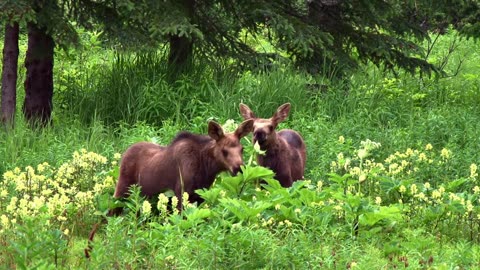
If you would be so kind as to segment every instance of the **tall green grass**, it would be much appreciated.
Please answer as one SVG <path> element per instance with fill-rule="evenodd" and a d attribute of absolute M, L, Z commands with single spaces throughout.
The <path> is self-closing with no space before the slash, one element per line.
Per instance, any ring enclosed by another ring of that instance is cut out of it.
<path fill-rule="evenodd" d="M 270 117 L 279 105 L 286 102 L 292 103 L 292 111 L 286 123 L 280 126 L 296 129 L 302 133 L 307 143 L 309 157 L 307 170 L 324 171 L 335 152 L 332 145 L 340 135 L 350 138 L 358 144 L 362 140 L 368 138 L 382 143 L 384 153 L 430 143 L 437 147 L 453 147 L 463 157 L 457 163 L 479 160 L 475 149 L 479 139 L 476 134 L 480 117 L 478 107 L 480 103 L 479 45 L 471 40 L 462 40 L 445 68 L 449 73 L 463 60 L 458 76 L 444 78 L 411 76 L 400 72 L 395 76 L 370 65 L 363 66 L 355 73 L 339 81 L 327 76 L 312 76 L 298 71 L 284 63 L 275 65 L 271 70 L 259 72 L 226 72 L 226 67 L 215 69 L 201 62 L 197 62 L 194 71 L 188 76 L 181 77 L 175 82 L 167 82 L 166 77 L 166 58 L 164 52 L 122 53 L 114 54 L 99 47 L 93 33 L 88 35 L 91 42 L 86 45 L 84 51 L 58 52 L 55 66 L 54 127 L 37 132 L 29 130 L 23 123 L 21 114 L 17 113 L 18 127 L 10 134 L 2 133 L 0 165 L 3 169 L 39 161 L 43 158 L 49 161 L 60 160 L 76 148 L 85 147 L 107 153 L 124 150 L 128 143 L 151 137 L 162 137 L 161 129 L 169 129 L 165 138 L 171 138 L 176 131 L 186 129 L 200 133 L 205 132 L 206 121 L 211 118 L 221 122 L 230 119 L 242 121 L 237 108 L 240 102 L 246 103 L 261 117 Z M 449 48 L 449 44 L 458 38 L 452 33 L 441 40 L 430 56 L 433 60 L 441 58 Z M 18 108 L 21 107 L 22 92 L 20 75 Z M 126 133 L 131 134 L 130 140 L 122 141 Z M 165 143 L 169 141 L 161 138 L 160 142 Z M 143 136 L 146 128 L 149 135 Z"/>
<path fill-rule="evenodd" d="M 452 153 L 447 166 L 421 167 L 432 186 L 443 180 L 445 185 L 465 180 L 472 163 L 479 164 L 480 96 L 480 46 L 472 41 L 462 41 L 446 70 L 450 73 L 463 58 L 463 67 L 457 76 L 441 78 L 387 73 L 369 64 L 339 81 L 327 76 L 312 76 L 280 63 L 268 72 L 226 72 L 226 68 L 215 69 L 198 62 L 193 72 L 172 82 L 166 81 L 165 56 L 160 52 L 133 54 L 116 54 L 91 45 L 91 53 L 74 51 L 67 55 L 59 51 L 56 58 L 54 116 L 54 125 L 41 130 L 31 130 L 18 113 L 15 130 L 0 130 L 0 175 L 16 167 L 23 168 L 47 162 L 55 167 L 70 159 L 73 152 L 82 148 L 99 153 L 110 158 L 137 141 L 153 141 L 167 145 L 180 129 L 205 134 L 207 119 L 214 119 L 222 123 L 228 119 L 242 121 L 238 111 L 238 103 L 246 103 L 261 117 L 269 117 L 283 102 L 291 102 L 293 107 L 290 117 L 279 127 L 296 129 L 304 136 L 308 153 L 305 177 L 315 183 L 320 180 L 332 191 L 336 186 L 330 175 L 331 165 L 341 152 L 346 157 L 356 157 L 362 140 L 370 139 L 383 145 L 370 154 L 376 161 L 383 161 L 390 154 L 410 148 L 423 150 L 429 142 L 437 154 L 445 147 Z M 172 215 L 166 225 L 159 222 L 144 223 L 133 210 L 130 215 L 114 219 L 97 236 L 96 256 L 89 262 L 83 260 L 82 250 L 86 245 L 86 228 L 64 235 L 55 227 L 33 222 L 18 225 L 19 231 L 7 231 L 11 239 L 0 238 L 0 249 L 36 257 L 0 257 L 0 261 L 53 264 L 51 251 L 57 244 L 61 252 L 58 267 L 91 268 L 219 268 L 285 268 L 336 269 L 353 268 L 353 263 L 372 268 L 393 267 L 407 267 L 403 259 L 408 257 L 411 268 L 419 269 L 432 268 L 477 267 L 480 256 L 477 236 L 472 237 L 462 230 L 471 225 L 470 232 L 478 232 L 478 224 L 465 222 L 459 227 L 434 228 L 440 231 L 448 231 L 449 235 L 431 235 L 429 216 L 362 227 L 358 237 L 351 233 L 352 220 L 334 217 L 333 207 L 315 213 L 315 207 L 294 200 L 312 202 L 311 194 L 322 194 L 322 202 L 329 203 L 329 195 L 355 206 L 355 196 L 350 203 L 341 189 L 336 193 L 313 193 L 300 188 L 293 192 L 280 189 L 277 194 L 282 194 L 293 203 L 283 214 L 295 216 L 297 208 L 312 215 L 299 216 L 313 221 L 308 228 L 299 225 L 265 228 L 259 218 L 238 221 L 233 213 L 241 215 L 255 208 L 247 207 L 241 211 L 227 211 L 228 199 L 219 204 L 190 211 L 190 219 Z M 277 203 L 277 198 L 260 189 L 259 194 L 265 193 L 265 198 L 253 198 L 253 185 L 238 205 L 249 203 L 254 206 Z M 440 59 L 455 37 L 447 35 L 430 57 Z M 382 199 L 394 201 L 396 191 L 382 186 L 382 192 L 389 193 Z M 362 197 L 362 208 L 374 207 L 373 197 Z M 407 174 L 381 182 L 412 181 Z M 265 220 L 279 213 L 271 209 L 263 213 Z M 360 208 L 345 208 L 344 213 L 358 214 Z M 200 211 L 212 211 L 212 217 L 203 219 Z M 19 109 L 22 101 L 21 77 L 19 78 Z M 83 213 L 91 222 L 95 217 L 93 212 Z M 38 243 L 49 243 L 48 249 L 40 248 Z M 346 138 L 343 144 L 338 143 L 339 136 Z M 471 186 L 462 191 L 471 195 Z M 191 221 L 194 226 L 181 229 Z M 72 219 L 74 230 L 78 220 Z M 48 226 L 50 231 L 37 230 Z M 430 267 L 429 258 L 436 258 Z"/>
<path fill-rule="evenodd" d="M 95 117 L 109 125 L 121 122 L 132 124 L 141 121 L 154 125 L 159 125 L 163 121 L 169 119 L 182 123 L 190 122 L 193 118 L 198 117 L 232 118 L 238 116 L 238 104 L 242 102 L 251 104 L 261 115 L 270 115 L 280 103 L 291 102 L 295 108 L 303 108 L 304 101 L 309 95 L 306 86 L 308 79 L 306 75 L 298 74 L 292 69 L 287 67 L 276 69 L 272 72 L 256 74 L 247 72 L 239 76 L 235 74 L 223 76 L 221 80 L 214 80 L 214 71 L 208 68 L 191 76 L 184 76 L 179 78 L 173 83 L 169 82 L 166 75 L 165 56 L 158 52 L 135 54 L 118 54 L 113 57 L 111 66 L 99 66 L 81 74 L 80 80 L 75 72 L 62 80 L 62 91 L 58 91 L 56 98 L 60 107 L 64 113 L 77 117 L 83 122 L 88 123 Z M 265 101 L 259 104 L 259 100 Z"/>

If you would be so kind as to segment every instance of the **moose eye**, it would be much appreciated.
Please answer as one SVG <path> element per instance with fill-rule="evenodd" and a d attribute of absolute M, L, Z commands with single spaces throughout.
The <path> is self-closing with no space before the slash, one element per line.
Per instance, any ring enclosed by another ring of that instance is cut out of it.
<path fill-rule="evenodd" d="M 222 149 L 222 153 L 224 157 L 227 157 L 228 155 L 228 151 L 224 149 Z"/>
<path fill-rule="evenodd" d="M 268 126 L 268 128 L 270 133 L 273 132 L 273 128 L 274 130 L 273 126 Z"/>

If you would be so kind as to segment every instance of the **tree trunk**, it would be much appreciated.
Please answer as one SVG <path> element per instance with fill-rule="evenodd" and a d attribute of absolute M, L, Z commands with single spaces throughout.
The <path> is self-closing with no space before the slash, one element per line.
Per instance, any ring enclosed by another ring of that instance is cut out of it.
<path fill-rule="evenodd" d="M 18 44 L 19 36 L 19 25 L 15 22 L 13 25 L 7 24 L 5 28 L 5 33 L 3 53 L 3 67 L 2 76 L 1 99 L 1 114 L 0 121 L 7 127 L 13 127 L 15 118 L 16 106 L 16 89 L 19 48 Z"/>
<path fill-rule="evenodd" d="M 26 56 L 25 65 L 27 72 L 25 83 L 25 90 L 26 94 L 23 108 L 23 112 L 25 117 L 32 126 L 44 126 L 50 123 L 51 119 L 53 91 L 53 76 L 54 42 L 51 36 L 47 34 L 45 28 L 40 28 L 35 24 L 29 21 L 28 25 L 28 48 Z"/>
<path fill-rule="evenodd" d="M 323 50 L 319 48 L 314 48 L 314 53 L 310 58 L 306 59 L 304 64 L 307 68 L 307 71 L 313 74 L 317 74 L 320 72 L 327 72 L 337 78 L 341 78 L 343 70 L 343 67 L 339 65 L 338 57 L 342 55 L 343 49 L 343 43 L 344 33 L 342 28 L 342 9 L 341 5 L 344 0 L 307 0 L 307 9 L 308 13 L 307 16 L 310 24 L 320 28 L 322 31 L 327 32 L 333 36 L 333 45 L 329 49 L 334 51 L 335 57 L 329 57 L 325 55 Z"/>
<path fill-rule="evenodd" d="M 168 65 L 169 71 L 171 78 L 175 78 L 179 75 L 184 73 L 189 70 L 193 62 L 193 45 L 194 43 L 192 37 L 178 36 L 173 36 L 173 35 L 169 37 L 170 52 L 169 50 Z M 177 3 L 191 23 L 194 19 L 194 8 L 195 0 L 184 0 Z"/>
<path fill-rule="evenodd" d="M 182 37 L 176 36 L 171 36 L 169 39 L 170 49 L 168 61 L 169 70 L 175 74 L 180 74 L 189 69 L 192 64 L 193 50 L 193 40 L 190 39 L 183 36 Z"/>

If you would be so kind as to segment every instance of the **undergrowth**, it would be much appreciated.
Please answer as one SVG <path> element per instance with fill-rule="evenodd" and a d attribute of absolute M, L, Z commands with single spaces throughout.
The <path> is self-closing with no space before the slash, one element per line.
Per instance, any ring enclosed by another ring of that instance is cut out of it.
<path fill-rule="evenodd" d="M 477 268 L 480 255 L 479 241 L 480 223 L 479 189 L 477 166 L 480 162 L 478 144 L 480 88 L 478 44 L 463 40 L 456 54 L 445 68 L 447 77 L 426 77 L 386 73 L 368 64 L 339 81 L 322 75 L 313 76 L 299 72 L 287 64 L 277 64 L 269 71 L 218 71 L 198 63 L 194 74 L 168 83 L 164 77 L 164 56 L 161 52 L 138 54 L 114 54 L 101 48 L 93 33 L 85 33 L 91 41 L 83 51 L 58 52 L 55 76 L 54 125 L 41 130 L 30 130 L 17 112 L 16 129 L 8 131 L 0 130 L 0 264 L 10 268 L 77 268 L 174 269 L 239 268 L 364 269 L 399 268 L 428 269 Z M 206 123 L 211 118 L 223 123 L 230 119 L 240 122 L 239 102 L 246 103 L 262 117 L 270 117 L 279 104 L 292 102 L 292 113 L 279 128 L 293 128 L 301 133 L 307 145 L 307 165 L 304 181 L 297 181 L 291 189 L 280 188 L 269 171 L 255 165 L 253 148 L 247 144 L 245 173 L 234 178 L 221 174 L 212 188 L 200 192 L 206 200 L 206 204 L 189 206 L 181 213 L 152 214 L 151 209 L 164 209 L 162 204 L 150 204 L 134 192 L 125 215 L 108 219 L 94 241 L 93 255 L 90 261 L 84 260 L 83 253 L 89 228 L 101 218 L 109 204 L 118 172 L 119 155 L 130 145 L 139 141 L 151 141 L 167 145 L 180 129 L 206 134 Z M 456 38 L 452 33 L 431 56 L 434 61 L 440 61 L 449 43 Z M 456 76 L 451 76 L 463 56 L 464 61 Z M 19 109 L 23 93 L 19 90 Z"/>

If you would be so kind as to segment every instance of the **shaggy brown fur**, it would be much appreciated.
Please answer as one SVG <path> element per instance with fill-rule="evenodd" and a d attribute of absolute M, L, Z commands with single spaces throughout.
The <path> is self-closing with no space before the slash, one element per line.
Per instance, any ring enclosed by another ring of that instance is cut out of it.
<path fill-rule="evenodd" d="M 244 119 L 254 119 L 253 142 L 258 142 L 261 150 L 266 151 L 266 155 L 257 155 L 257 161 L 259 165 L 270 168 L 275 173 L 275 177 L 283 187 L 290 187 L 295 180 L 303 179 L 306 159 L 306 146 L 300 134 L 294 130 L 288 129 L 284 129 L 278 132 L 275 131 L 278 124 L 286 119 L 290 110 L 290 104 L 287 103 L 280 106 L 271 118 L 267 119 L 261 118 L 257 118 L 251 109 L 246 104 L 240 104 L 240 112 Z"/>
<path fill-rule="evenodd" d="M 114 196 L 116 198 L 126 198 L 129 194 L 129 188 L 135 184 L 139 185 L 142 196 L 153 197 L 168 189 L 173 190 L 179 201 L 178 208 L 182 210 L 182 192 L 188 192 L 190 202 L 201 202 L 202 200 L 195 190 L 210 187 L 214 181 L 217 174 L 223 171 L 228 171 L 233 175 L 238 173 L 243 162 L 243 148 L 239 140 L 253 130 L 253 120 L 246 120 L 232 133 L 225 133 L 220 125 L 212 121 L 208 125 L 208 136 L 198 135 L 187 132 L 180 132 L 169 146 L 160 146 L 154 143 L 142 142 L 137 143 L 128 148 L 122 158 L 119 177 Z M 89 236 L 89 243 L 91 242 L 99 224 L 96 224 Z M 117 215 L 121 213 L 121 208 L 110 210 L 109 215 Z M 85 256 L 89 257 L 90 246 L 85 251 Z"/>

